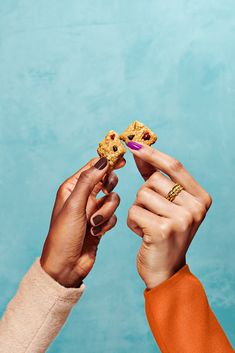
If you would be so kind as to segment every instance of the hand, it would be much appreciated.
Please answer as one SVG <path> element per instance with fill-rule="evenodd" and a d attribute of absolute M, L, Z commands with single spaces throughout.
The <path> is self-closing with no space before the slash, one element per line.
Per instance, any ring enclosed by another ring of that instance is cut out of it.
<path fill-rule="evenodd" d="M 140 275 L 149 290 L 169 278 L 181 268 L 186 262 L 186 252 L 197 230 L 204 218 L 212 202 L 210 195 L 202 188 L 186 170 L 180 162 L 169 156 L 148 146 L 134 143 L 134 149 L 132 149 L 137 166 L 145 181 L 145 182 L 138 192 L 134 203 L 129 211 L 127 223 L 130 228 L 143 239 L 137 258 L 137 268 Z M 166 199 L 168 193 L 177 182 L 185 188 L 172 203 Z M 128 145 L 133 148 L 133 143 Z"/>
<path fill-rule="evenodd" d="M 108 167 L 107 159 L 103 157 L 100 159 L 96 158 L 92 160 L 75 174 L 65 181 L 58 190 L 51 220 L 49 232 L 45 243 L 40 261 L 43 269 L 52 277 L 62 285 L 66 287 L 78 287 L 93 267 L 95 261 L 98 244 L 102 235 L 115 226 L 117 220 L 114 213 L 119 204 L 120 200 L 118 194 L 111 192 L 118 182 L 118 179 L 115 173 L 106 174 Z M 119 162 L 117 168 L 123 167 L 126 164 L 124 159 Z M 98 199 L 97 194 L 102 190 L 106 195 Z"/>

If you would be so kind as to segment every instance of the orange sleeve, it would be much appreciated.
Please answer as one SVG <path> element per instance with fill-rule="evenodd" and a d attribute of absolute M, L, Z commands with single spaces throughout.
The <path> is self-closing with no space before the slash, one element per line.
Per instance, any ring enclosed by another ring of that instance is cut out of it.
<path fill-rule="evenodd" d="M 172 277 L 153 289 L 144 291 L 146 314 L 151 330 L 162 353 L 232 353 L 234 351 L 210 307 L 203 287 L 199 280 L 190 272 L 187 264 Z"/>

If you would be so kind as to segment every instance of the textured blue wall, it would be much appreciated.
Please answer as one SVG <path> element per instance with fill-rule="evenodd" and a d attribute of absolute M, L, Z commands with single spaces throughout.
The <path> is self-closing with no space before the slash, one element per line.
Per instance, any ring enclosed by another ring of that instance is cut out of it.
<path fill-rule="evenodd" d="M 107 130 L 112 128 L 121 132 L 132 119 L 139 119 L 150 125 L 159 135 L 158 148 L 180 159 L 210 193 L 214 199 L 213 207 L 192 245 L 188 258 L 191 268 L 203 282 L 213 308 L 233 344 L 235 344 L 235 263 L 234 259 L 235 239 L 234 201 L 235 149 L 234 129 L 235 109 L 235 5 L 234 0 L 170 0 L 85 0 L 50 0 L 5 0 L 0 2 L 0 185 L 1 192 L 0 205 L 1 240 L 0 245 L 0 307 L 1 313 L 14 293 L 21 278 L 40 251 L 47 232 L 49 219 L 57 186 L 95 154 L 96 146 Z M 134 351 L 138 353 L 158 351 L 145 319 L 143 304 L 143 284 L 136 273 L 135 259 L 140 240 L 127 229 L 125 222 L 128 209 L 141 182 L 129 154 L 127 168 L 118 172 L 121 180 L 118 188 L 122 201 L 118 214 L 119 222 L 116 228 L 103 239 L 94 270 L 86 281 L 87 291 L 73 312 L 62 332 L 48 351 L 51 353 L 120 353 Z"/>

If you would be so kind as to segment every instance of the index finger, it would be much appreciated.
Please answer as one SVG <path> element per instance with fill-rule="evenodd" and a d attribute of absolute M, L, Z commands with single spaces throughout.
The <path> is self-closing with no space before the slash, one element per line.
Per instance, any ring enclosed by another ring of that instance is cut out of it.
<path fill-rule="evenodd" d="M 51 219 L 52 224 L 54 220 L 57 216 L 63 207 L 65 203 L 73 191 L 82 172 L 90 168 L 100 159 L 99 157 L 95 157 L 88 161 L 84 166 L 71 176 L 65 180 L 58 190 L 55 203 L 54 206 Z M 98 192 L 102 189 L 103 185 L 103 184 L 102 180 L 95 185 L 93 192 L 94 195 L 98 194 Z M 124 167 L 126 162 L 124 158 L 122 158 L 117 164 L 114 169 L 118 169 Z"/>
<path fill-rule="evenodd" d="M 85 214 L 88 199 L 92 192 L 94 188 L 103 178 L 107 171 L 109 167 L 108 161 L 106 157 L 101 157 L 93 166 L 85 170 L 80 174 L 76 184 L 73 191 L 67 201 L 71 204 L 76 205 L 77 213 L 81 212 L 81 214 Z"/>
<path fill-rule="evenodd" d="M 135 162 L 138 169 L 141 175 L 145 181 L 150 178 L 151 175 L 155 172 L 156 172 L 156 168 L 152 165 L 135 155 L 134 156 Z"/>
<path fill-rule="evenodd" d="M 160 151 L 155 149 L 152 147 L 147 145 L 137 144 L 138 149 L 133 149 L 131 144 L 127 145 L 136 158 L 137 157 L 148 164 L 152 165 L 156 170 L 159 170 L 166 174 L 176 183 L 178 183 L 183 186 L 186 191 L 197 197 L 202 197 L 205 199 L 207 193 L 205 191 L 190 174 L 178 160 Z"/>
<path fill-rule="evenodd" d="M 97 157 L 93 158 L 88 162 L 80 169 L 75 173 L 64 181 L 63 185 L 65 190 L 65 186 L 66 186 L 67 192 L 67 199 L 69 195 L 70 195 L 74 188 L 82 172 L 88 169 L 94 165 L 100 158 L 101 157 Z M 125 166 L 126 162 L 124 158 L 122 158 L 117 164 L 113 170 L 122 168 Z M 100 191 L 102 187 L 102 182 L 99 189 Z"/>

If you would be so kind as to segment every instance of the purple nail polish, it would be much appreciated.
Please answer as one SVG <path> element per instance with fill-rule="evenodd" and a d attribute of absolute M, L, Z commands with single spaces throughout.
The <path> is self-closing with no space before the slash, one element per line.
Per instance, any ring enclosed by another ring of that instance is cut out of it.
<path fill-rule="evenodd" d="M 131 141 L 127 143 L 127 145 L 130 149 L 135 150 L 140 150 L 142 147 L 142 145 L 134 141 Z"/>

